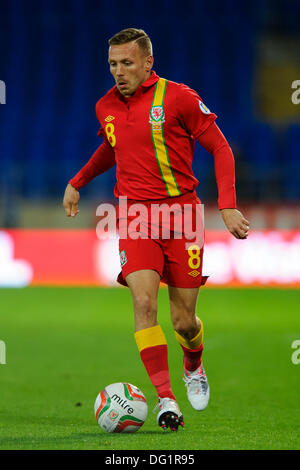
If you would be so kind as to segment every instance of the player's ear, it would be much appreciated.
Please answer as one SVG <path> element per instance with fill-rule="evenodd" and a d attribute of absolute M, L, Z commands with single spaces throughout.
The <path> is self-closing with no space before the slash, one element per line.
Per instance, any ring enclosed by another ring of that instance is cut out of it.
<path fill-rule="evenodd" d="M 153 56 L 150 55 L 146 57 L 145 69 L 148 71 L 150 71 L 153 66 L 154 61 Z"/>

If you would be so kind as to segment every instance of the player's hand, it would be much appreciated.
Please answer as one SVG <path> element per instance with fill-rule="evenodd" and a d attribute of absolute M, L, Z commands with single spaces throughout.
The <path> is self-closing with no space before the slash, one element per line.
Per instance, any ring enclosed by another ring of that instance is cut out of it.
<path fill-rule="evenodd" d="M 250 222 L 244 218 L 241 212 L 236 209 L 222 209 L 221 212 L 223 220 L 229 232 L 233 235 L 238 239 L 247 239 L 250 226 Z"/>
<path fill-rule="evenodd" d="M 74 217 L 79 213 L 78 204 L 80 196 L 78 191 L 70 184 L 68 184 L 65 191 L 63 202 L 63 206 L 65 210 L 68 217 Z"/>

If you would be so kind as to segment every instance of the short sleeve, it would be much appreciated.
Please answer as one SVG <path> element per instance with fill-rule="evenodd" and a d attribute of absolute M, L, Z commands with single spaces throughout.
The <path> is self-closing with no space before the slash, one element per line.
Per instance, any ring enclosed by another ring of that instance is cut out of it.
<path fill-rule="evenodd" d="M 210 125 L 210 124 L 216 120 L 217 116 L 216 114 L 212 113 L 204 103 L 196 91 L 183 84 L 179 84 L 177 95 L 177 110 L 181 124 L 191 136 L 197 139 Z"/>

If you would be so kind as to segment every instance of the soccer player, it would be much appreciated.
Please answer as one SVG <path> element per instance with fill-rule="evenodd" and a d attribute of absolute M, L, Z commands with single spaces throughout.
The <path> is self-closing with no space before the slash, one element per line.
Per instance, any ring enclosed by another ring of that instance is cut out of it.
<path fill-rule="evenodd" d="M 238 239 L 247 239 L 250 224 L 236 208 L 234 158 L 228 143 L 215 122 L 217 116 L 209 111 L 198 94 L 187 86 L 161 78 L 153 71 L 153 53 L 150 38 L 142 29 L 128 28 L 114 35 L 109 41 L 108 63 L 116 85 L 97 102 L 96 112 L 100 125 L 99 135 L 103 137 L 103 142 L 85 166 L 69 182 L 66 188 L 63 203 L 67 216 L 75 217 L 78 212 L 79 190 L 94 178 L 116 165 L 117 182 L 114 193 L 117 198 L 128 197 L 128 212 L 135 203 L 142 203 L 149 215 L 154 204 L 163 204 L 170 208 L 191 205 L 193 218 L 200 203 L 195 192 L 198 182 L 192 172 L 195 138 L 214 158 L 215 172 L 218 189 L 218 206 L 227 229 Z M 132 295 L 135 324 L 135 338 L 141 359 L 158 396 L 158 409 L 157 422 L 163 429 L 168 427 L 173 431 L 184 425 L 183 417 L 172 389 L 170 381 L 166 338 L 157 320 L 157 297 L 161 280 L 168 284 L 171 319 L 177 341 L 182 349 L 184 357 L 184 379 L 187 389 L 187 395 L 192 407 L 198 411 L 206 409 L 209 399 L 209 387 L 202 360 L 203 344 L 203 324 L 196 314 L 196 307 L 199 289 L 206 279 L 202 274 L 203 246 L 192 241 L 189 247 L 186 243 L 190 237 L 177 238 L 173 227 L 170 237 L 132 237 L 128 231 L 127 237 L 119 238 L 119 248 L 122 271 L 117 280 L 128 287 Z M 123 222 L 122 216 L 118 215 L 119 229 Z"/>

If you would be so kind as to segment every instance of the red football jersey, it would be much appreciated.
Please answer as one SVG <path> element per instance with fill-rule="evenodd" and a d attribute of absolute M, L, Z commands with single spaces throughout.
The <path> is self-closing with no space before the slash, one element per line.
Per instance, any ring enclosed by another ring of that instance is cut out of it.
<path fill-rule="evenodd" d="M 115 86 L 99 100 L 96 106 L 96 112 L 101 128 L 98 134 L 103 136 L 105 140 L 109 142 L 113 150 L 117 167 L 116 171 L 117 181 L 115 188 L 115 197 L 126 196 L 130 199 L 137 200 L 146 200 L 177 196 L 194 190 L 198 184 L 192 170 L 195 140 L 200 138 L 201 134 L 207 129 L 217 116 L 209 111 L 195 91 L 185 85 L 159 78 L 153 71 L 151 77 L 141 85 L 132 97 L 128 98 L 123 97 Z"/>
<path fill-rule="evenodd" d="M 75 188 L 79 190 L 97 176 L 103 173 L 117 163 L 117 183 L 115 189 L 115 197 L 124 196 L 136 200 L 155 200 L 167 197 L 179 196 L 195 189 L 198 183 L 192 172 L 192 167 L 195 139 L 214 157 L 215 172 L 218 189 L 218 203 L 219 209 L 236 207 L 234 157 L 226 139 L 214 121 L 217 117 L 208 110 L 196 92 L 185 85 L 161 79 L 153 71 L 151 77 L 139 87 L 131 98 L 124 98 L 115 86 L 96 104 L 96 111 L 101 127 L 98 133 L 105 139 L 86 164 L 69 182 Z"/>

